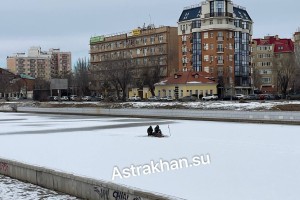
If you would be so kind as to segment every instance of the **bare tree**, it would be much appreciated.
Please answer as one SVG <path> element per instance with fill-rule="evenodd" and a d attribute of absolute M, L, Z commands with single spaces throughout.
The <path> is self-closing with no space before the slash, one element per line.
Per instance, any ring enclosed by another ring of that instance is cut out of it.
<path fill-rule="evenodd" d="M 162 72 L 161 74 L 160 66 L 156 65 L 158 66 L 150 67 L 146 67 L 144 68 L 146 69 L 142 70 L 142 74 L 141 76 L 143 85 L 147 85 L 149 88 L 152 95 L 153 96 L 155 96 L 155 83 L 157 83 L 159 82 L 161 77 L 162 77 Z"/>
<path fill-rule="evenodd" d="M 1 69 L 0 70 L 0 94 L 1 92 L 3 96 L 4 95 L 10 92 L 14 91 L 13 82 L 13 81 L 16 77 L 15 75 L 5 70 Z"/>
<path fill-rule="evenodd" d="M 295 78 L 294 86 L 294 90 L 298 92 L 300 92 L 300 81 L 299 76 L 300 78 L 300 41 L 296 41 L 298 42 L 295 42 L 295 63 L 296 67 L 295 76 L 298 78 Z"/>
<path fill-rule="evenodd" d="M 278 88 L 284 97 L 285 97 L 287 93 L 288 87 L 292 85 L 295 77 L 296 66 L 295 59 L 295 53 L 288 53 L 284 54 L 279 54 L 274 56 L 273 64 L 277 75 L 277 78 Z"/>
<path fill-rule="evenodd" d="M 79 95 L 86 95 L 90 93 L 89 87 L 90 83 L 89 72 L 90 64 L 89 60 L 88 60 L 81 58 L 82 59 L 78 59 L 76 64 L 75 66 L 75 70 L 74 79 L 75 83 L 74 84 L 78 91 L 77 91 Z"/>
<path fill-rule="evenodd" d="M 254 68 L 253 71 L 252 75 L 253 81 L 253 86 L 258 89 L 259 89 L 260 91 L 262 82 L 261 79 L 262 77 L 260 73 L 260 70 L 256 68 Z"/>

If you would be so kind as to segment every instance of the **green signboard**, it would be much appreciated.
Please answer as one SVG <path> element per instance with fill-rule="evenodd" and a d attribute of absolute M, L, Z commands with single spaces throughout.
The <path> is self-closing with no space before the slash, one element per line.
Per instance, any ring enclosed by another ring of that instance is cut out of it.
<path fill-rule="evenodd" d="M 103 36 L 97 36 L 95 37 L 91 37 L 90 42 L 90 43 L 94 43 L 101 42 L 105 40 L 105 37 Z"/>

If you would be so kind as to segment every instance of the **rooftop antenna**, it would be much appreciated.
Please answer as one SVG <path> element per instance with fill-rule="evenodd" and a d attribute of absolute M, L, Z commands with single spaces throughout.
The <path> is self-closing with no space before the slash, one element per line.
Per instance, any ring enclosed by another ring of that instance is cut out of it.
<path fill-rule="evenodd" d="M 148 24 L 152 24 L 152 21 L 151 14 L 149 14 L 150 23 Z"/>

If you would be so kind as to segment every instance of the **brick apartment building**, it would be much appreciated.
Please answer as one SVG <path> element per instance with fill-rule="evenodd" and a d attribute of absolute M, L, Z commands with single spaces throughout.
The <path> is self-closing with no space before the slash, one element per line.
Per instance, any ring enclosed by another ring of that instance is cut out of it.
<path fill-rule="evenodd" d="M 188 7 L 184 9 L 179 19 L 178 25 L 179 45 L 179 71 L 203 71 L 209 73 L 219 83 L 218 88 L 218 93 L 222 95 L 237 93 L 242 93 L 247 94 L 250 90 L 250 48 L 252 33 L 252 26 L 253 22 L 246 9 L 238 5 L 234 5 L 232 1 L 228 0 L 206 0 L 200 4 Z"/>
<path fill-rule="evenodd" d="M 294 52 L 294 42 L 290 39 L 282 39 L 277 36 L 266 36 L 263 38 L 253 39 L 252 44 L 252 53 L 253 81 L 254 87 L 258 89 L 264 93 L 278 93 L 277 71 L 274 67 L 274 56 L 280 57 Z"/>
<path fill-rule="evenodd" d="M 14 55 L 7 57 L 7 67 L 9 71 L 18 75 L 23 74 L 36 78 L 46 80 L 50 80 L 51 78 L 63 76 L 67 74 L 71 71 L 71 52 L 61 52 L 60 49 L 51 49 L 48 51 L 42 51 L 40 47 L 32 47 L 28 50 L 28 54 L 22 53 L 17 53 Z"/>
<path fill-rule="evenodd" d="M 146 68 L 150 70 L 159 66 L 161 77 L 165 77 L 170 75 L 178 70 L 178 44 L 177 27 L 161 26 L 163 27 L 156 28 L 152 25 L 147 26 L 149 27 L 139 28 L 128 33 L 124 33 L 112 35 L 92 37 L 90 41 L 90 57 L 92 77 L 92 90 L 99 91 L 99 89 L 106 78 L 104 74 L 110 67 L 106 64 L 115 61 L 121 61 L 127 58 L 132 63 L 134 63 L 135 79 L 139 79 L 139 76 L 142 70 L 146 69 Z"/>

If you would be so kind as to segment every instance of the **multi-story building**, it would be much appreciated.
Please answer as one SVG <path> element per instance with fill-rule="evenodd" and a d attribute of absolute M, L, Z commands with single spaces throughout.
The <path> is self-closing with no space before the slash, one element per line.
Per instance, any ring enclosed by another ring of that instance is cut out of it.
<path fill-rule="evenodd" d="M 228 0 L 207 0 L 198 5 L 185 8 L 180 16 L 178 24 L 179 46 L 179 71 L 205 71 L 215 78 L 218 83 L 218 92 L 223 94 L 243 93 L 247 93 L 251 90 L 250 83 L 250 48 L 252 32 L 252 26 L 253 22 L 246 9 L 238 5 L 234 5 L 232 1 Z"/>
<path fill-rule="evenodd" d="M 57 77 L 64 78 L 65 75 L 69 74 L 72 70 L 72 65 L 71 60 L 72 60 L 71 56 L 71 52 L 61 52 L 60 49 L 50 49 L 49 51 L 51 55 L 51 76 L 53 77 Z"/>
<path fill-rule="evenodd" d="M 139 28 L 128 33 L 124 33 L 113 35 L 92 37 L 90 41 L 90 57 L 92 77 L 92 90 L 99 90 L 100 86 L 107 77 L 105 77 L 105 71 L 110 70 L 111 65 L 107 63 L 129 60 L 132 65 L 134 71 L 135 69 L 135 78 L 138 80 L 142 70 L 148 69 L 150 70 L 157 67 L 159 68 L 161 76 L 166 77 L 177 71 L 178 71 L 178 44 L 177 27 L 161 26 L 163 27 L 156 28 L 152 25 L 147 26 L 149 27 Z"/>
<path fill-rule="evenodd" d="M 28 50 L 28 54 L 22 53 L 16 53 L 15 55 L 7 57 L 7 66 L 10 71 L 16 74 L 23 74 L 28 75 L 32 77 L 46 80 L 50 80 L 51 78 L 63 76 L 71 71 L 71 52 L 62 52 L 58 49 L 51 49 L 48 51 L 42 51 L 40 47 L 32 47 Z"/>
<path fill-rule="evenodd" d="M 296 76 L 297 78 L 295 80 L 295 88 L 296 92 L 300 92 L 300 79 L 297 77 L 300 77 L 300 27 L 298 31 L 298 33 L 297 31 L 294 35 L 294 41 L 295 53 L 296 57 L 295 55 L 296 63 Z"/>
<path fill-rule="evenodd" d="M 252 75 L 253 81 L 253 86 L 264 93 L 277 93 L 278 91 L 277 71 L 274 67 L 274 56 L 280 57 L 285 55 L 283 54 L 290 54 L 294 52 L 294 45 L 292 39 L 281 39 L 277 36 L 266 36 L 263 38 L 253 39 L 252 44 L 252 65 L 253 71 Z"/>

